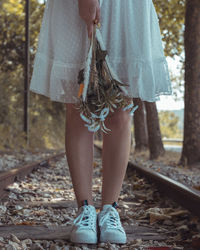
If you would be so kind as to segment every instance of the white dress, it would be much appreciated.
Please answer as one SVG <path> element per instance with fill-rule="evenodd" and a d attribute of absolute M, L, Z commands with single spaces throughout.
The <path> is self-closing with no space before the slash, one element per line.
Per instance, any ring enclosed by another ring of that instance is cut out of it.
<path fill-rule="evenodd" d="M 160 95 L 172 95 L 172 89 L 167 62 L 164 54 L 158 18 L 152 0 L 100 0 L 101 8 L 101 27 L 99 30 L 104 48 L 107 50 L 108 54 L 107 58 L 115 74 L 120 81 L 129 85 L 126 87 L 128 96 L 138 98 L 144 101 L 153 102 L 160 100 Z M 79 88 L 77 81 L 79 71 L 84 67 L 89 47 L 89 42 L 86 25 L 83 20 L 79 17 L 78 6 L 78 0 L 47 0 L 39 36 L 37 52 L 35 56 L 32 75 L 29 89 L 33 92 L 47 96 L 53 101 L 65 103 L 75 103 L 73 96 L 77 97 Z"/>

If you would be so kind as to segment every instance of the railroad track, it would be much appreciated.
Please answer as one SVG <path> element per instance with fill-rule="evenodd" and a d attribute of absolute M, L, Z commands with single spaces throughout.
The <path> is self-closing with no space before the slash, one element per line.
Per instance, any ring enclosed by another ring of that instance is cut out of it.
<path fill-rule="evenodd" d="M 168 177 L 149 168 L 139 165 L 135 162 L 129 161 L 128 164 L 127 168 L 127 172 L 133 170 L 137 172 L 142 176 L 146 177 L 150 182 L 154 182 L 158 187 L 158 190 L 164 193 L 169 197 L 183 206 L 189 210 L 200 218 L 200 192 L 188 186 L 174 180 Z M 99 149 L 100 153 L 102 150 L 102 146 L 101 144 L 96 142 L 95 147 Z"/>
<path fill-rule="evenodd" d="M 40 160 L 20 166 L 17 167 L 4 172 L 0 173 L 0 199 L 4 198 L 8 193 L 7 188 L 7 186 L 13 183 L 18 180 L 21 180 L 26 176 L 39 168 L 43 167 L 47 167 L 49 166 L 49 162 L 53 160 L 57 160 L 61 157 L 65 156 L 65 151 L 59 153 L 53 154 L 50 156 L 43 158 L 45 159 Z M 95 155 L 98 155 L 99 148 L 95 145 L 94 146 L 97 150 L 96 152 L 95 150 Z"/>
<path fill-rule="evenodd" d="M 7 222 L 0 225 L 0 250 L 2 245 L 1 238 L 5 239 L 7 246 L 13 241 L 20 245 L 24 242 L 25 245 L 31 243 L 36 245 L 39 240 L 40 244 L 45 244 L 49 246 L 43 249 L 55 249 L 51 247 L 57 243 L 69 246 L 69 235 L 71 221 L 65 225 L 62 220 L 58 220 L 57 225 L 53 223 L 48 224 L 44 221 L 48 218 L 56 218 L 58 213 L 62 216 L 63 213 L 70 214 L 71 217 L 74 216 L 74 211 L 72 214 L 71 210 L 75 211 L 76 207 L 76 203 L 72 193 L 72 185 L 64 186 L 64 189 L 69 190 L 67 196 L 66 194 L 63 201 L 57 198 L 53 201 L 50 197 L 54 195 L 49 195 L 51 201 L 38 201 L 37 199 L 33 199 L 21 201 L 20 197 L 24 195 L 36 197 L 39 192 L 34 193 L 33 188 L 34 183 L 39 179 L 39 183 L 44 183 L 49 181 L 49 187 L 46 183 L 46 189 L 58 183 L 62 176 L 68 176 L 69 172 L 62 173 L 56 172 L 55 176 L 60 175 L 57 180 L 53 183 L 55 178 L 52 173 L 60 159 L 64 159 L 65 152 L 61 152 L 61 153 L 53 155 L 42 160 L 14 169 L 8 171 L 0 174 L 0 198 L 6 202 L 1 204 L 0 205 L 0 209 L 6 209 L 4 204 L 6 204 L 9 214 L 14 213 L 12 221 L 14 221 L 14 223 Z M 125 249 L 143 249 L 147 250 L 154 249 L 170 250 L 174 249 L 181 250 L 181 247 L 171 247 L 164 242 L 168 242 L 169 234 L 166 229 L 158 228 L 157 230 L 143 219 L 142 218 L 139 225 L 133 218 L 126 225 L 127 215 L 123 215 L 126 210 L 130 215 L 132 217 L 134 213 L 130 209 L 134 211 L 136 206 L 141 206 L 131 197 L 126 197 L 119 200 L 120 210 L 122 221 L 127 234 L 128 243 Z M 25 176 L 29 175 L 33 172 L 29 179 L 27 181 L 27 185 L 31 187 L 32 190 L 19 193 L 7 188 L 11 183 L 22 181 Z M 153 180 L 155 179 L 150 175 L 145 174 L 144 168 L 138 168 L 129 162 L 127 171 L 131 174 L 130 170 L 134 169 L 139 173 Z M 98 199 L 94 201 L 97 211 L 100 207 L 99 199 L 100 195 L 97 191 L 99 188 L 99 175 L 96 175 L 95 183 L 94 188 Z M 26 215 L 20 215 L 23 210 L 26 212 L 37 215 L 31 220 L 27 220 Z M 95 155 L 99 157 L 103 148 L 95 143 Z M 122 249 L 115 245 L 113 246 L 100 244 L 98 247 L 108 249 Z M 138 246 L 142 245 L 142 241 L 147 241 L 152 242 L 151 247 L 135 248 Z M 15 200 L 5 198 L 10 194 L 8 193 L 16 195 Z M 125 188 L 124 194 L 126 194 L 130 184 L 129 182 Z M 37 175 L 36 180 L 30 183 L 33 176 Z M 59 192 L 60 187 L 56 187 L 54 192 Z M 160 246 L 160 248 L 153 246 L 154 242 Z M 89 245 L 83 249 L 91 249 Z M 51 185 L 50 177 L 54 178 Z M 163 180 L 162 181 L 163 188 L 165 184 Z M 43 195 L 45 191 L 41 191 L 41 195 Z M 98 168 L 95 173 L 100 172 Z M 162 185 L 158 181 L 157 185 Z M 140 202 L 143 197 L 139 197 Z M 77 249 L 82 249 L 80 245 Z M 52 243 L 48 245 L 47 241 Z M 19 216 L 15 217 L 18 212 Z M 54 248 L 57 249 L 65 249 L 63 248 Z M 168 190 L 172 190 L 168 186 Z M 19 248 L 23 250 L 27 248 Z M 66 197 L 70 198 L 67 201 Z M 53 210 L 55 213 L 51 214 Z M 44 176 L 46 175 L 51 177 Z"/>
<path fill-rule="evenodd" d="M 62 156 L 64 156 L 65 152 L 61 152 L 63 153 L 56 154 L 39 161 L 38 161 L 14 168 L 10 170 L 0 173 L 0 198 L 2 198 L 6 196 L 8 192 L 6 190 L 7 186 L 11 184 L 20 179 L 21 179 L 35 170 L 41 167 L 47 167 L 49 163 L 49 161 L 56 159 Z"/>

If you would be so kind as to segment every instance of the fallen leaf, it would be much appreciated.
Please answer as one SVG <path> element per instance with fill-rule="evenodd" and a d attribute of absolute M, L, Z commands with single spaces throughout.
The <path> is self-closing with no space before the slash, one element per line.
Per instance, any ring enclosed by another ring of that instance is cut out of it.
<path fill-rule="evenodd" d="M 200 186 L 193 186 L 193 188 L 199 191 L 200 191 Z"/>
<path fill-rule="evenodd" d="M 182 215 L 189 214 L 189 211 L 187 210 L 180 210 L 173 212 L 169 213 L 170 216 L 178 216 Z"/>
<path fill-rule="evenodd" d="M 171 216 L 165 215 L 166 214 L 153 213 L 148 214 L 150 215 L 150 224 L 151 224 L 155 222 L 160 220 L 171 219 Z"/>

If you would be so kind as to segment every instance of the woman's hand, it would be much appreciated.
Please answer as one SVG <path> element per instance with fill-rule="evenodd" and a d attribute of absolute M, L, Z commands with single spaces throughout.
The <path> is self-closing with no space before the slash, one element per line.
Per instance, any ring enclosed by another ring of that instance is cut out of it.
<path fill-rule="evenodd" d="M 90 38 L 92 37 L 92 33 L 94 24 L 94 20 L 96 20 L 98 24 L 100 21 L 100 6 L 98 0 L 78 0 L 79 9 L 79 13 L 80 17 L 84 20 L 87 26 L 88 33 L 88 37 Z"/>

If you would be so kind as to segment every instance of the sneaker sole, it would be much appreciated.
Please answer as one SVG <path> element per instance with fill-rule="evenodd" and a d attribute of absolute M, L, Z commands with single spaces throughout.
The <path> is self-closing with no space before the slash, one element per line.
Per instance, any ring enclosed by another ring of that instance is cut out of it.
<path fill-rule="evenodd" d="M 109 242 L 115 244 L 126 244 L 127 242 L 127 237 L 123 238 L 125 239 L 121 238 L 121 240 L 119 236 L 119 238 L 115 236 L 113 239 L 113 237 L 109 239 L 109 237 L 107 238 L 105 238 L 106 234 L 103 238 L 101 235 L 100 228 L 99 230 L 99 241 L 100 243 L 104 243 Z"/>
<path fill-rule="evenodd" d="M 125 244 L 128 242 L 126 241 L 119 241 L 107 240 L 109 239 L 105 240 L 101 239 L 98 241 L 101 243 L 107 243 L 108 242 L 112 244 Z"/>
<path fill-rule="evenodd" d="M 93 244 L 97 244 L 98 242 L 97 231 L 93 238 L 89 239 L 88 240 L 86 235 L 82 235 L 81 237 L 81 234 L 78 238 L 76 234 L 73 234 L 71 231 L 70 240 L 70 241 L 74 243 L 78 243 Z"/>
<path fill-rule="evenodd" d="M 90 241 L 85 240 L 81 240 L 70 238 L 70 241 L 73 243 L 77 243 L 90 244 L 97 244 L 98 240 L 97 242 L 97 238 L 95 241 L 89 240 Z"/>

